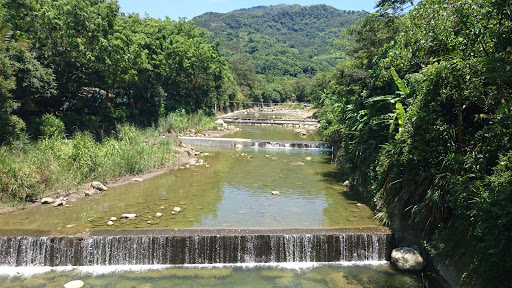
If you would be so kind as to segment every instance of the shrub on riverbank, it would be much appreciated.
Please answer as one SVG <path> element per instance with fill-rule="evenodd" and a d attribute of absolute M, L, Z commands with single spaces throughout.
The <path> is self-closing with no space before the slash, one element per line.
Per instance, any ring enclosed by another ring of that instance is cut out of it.
<path fill-rule="evenodd" d="M 115 134 L 115 136 L 98 141 L 88 132 L 77 132 L 69 139 L 58 133 L 53 136 L 43 136 L 35 142 L 19 141 L 7 146 L 0 146 L 0 200 L 9 203 L 22 203 L 40 198 L 44 195 L 55 192 L 73 190 L 90 181 L 111 181 L 125 175 L 134 175 L 170 165 L 174 157 L 173 150 L 174 143 L 168 138 L 162 137 L 161 131 L 177 133 L 184 129 L 208 129 L 214 126 L 214 118 L 201 113 L 190 115 L 183 113 L 172 113 L 160 122 L 162 126 L 145 129 L 140 129 L 130 125 L 122 125 Z M 175 123 L 172 127 L 163 124 Z"/>

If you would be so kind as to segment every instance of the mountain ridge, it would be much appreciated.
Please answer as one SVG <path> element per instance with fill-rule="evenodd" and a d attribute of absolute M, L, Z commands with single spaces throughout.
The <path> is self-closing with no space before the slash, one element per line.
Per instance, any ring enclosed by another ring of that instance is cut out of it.
<path fill-rule="evenodd" d="M 307 6 L 282 4 L 269 6 L 258 6 L 221 13 L 208 12 L 193 18 L 197 26 L 207 29 L 210 33 L 211 40 L 220 40 L 228 59 L 241 55 L 253 64 L 258 74 L 280 76 L 290 76 L 295 77 L 302 74 L 314 74 L 327 71 L 336 65 L 336 58 L 332 56 L 328 42 L 332 39 L 338 37 L 343 29 L 353 24 L 368 13 L 364 11 L 339 10 L 331 6 L 323 4 Z"/>

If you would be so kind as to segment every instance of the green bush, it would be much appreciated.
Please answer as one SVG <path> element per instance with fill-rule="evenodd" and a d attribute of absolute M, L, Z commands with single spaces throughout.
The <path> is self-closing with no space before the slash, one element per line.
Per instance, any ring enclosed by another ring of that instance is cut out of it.
<path fill-rule="evenodd" d="M 162 133 L 175 133 L 180 134 L 185 132 L 188 130 L 193 129 L 197 132 L 208 130 L 213 130 L 217 129 L 217 125 L 213 116 L 206 115 L 202 110 L 196 113 L 192 114 L 187 114 L 182 108 L 182 110 L 170 113 L 165 117 L 160 119 L 158 127 Z"/>
<path fill-rule="evenodd" d="M 46 138 L 50 138 L 54 137 L 59 138 L 64 138 L 65 136 L 65 126 L 63 122 L 58 118 L 53 115 L 49 114 L 46 114 L 42 116 L 42 117 L 40 129 L 40 133 L 42 137 Z"/>

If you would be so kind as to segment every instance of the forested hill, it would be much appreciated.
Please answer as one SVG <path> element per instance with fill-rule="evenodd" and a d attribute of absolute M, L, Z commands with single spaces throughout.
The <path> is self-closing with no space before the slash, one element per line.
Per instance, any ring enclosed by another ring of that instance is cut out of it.
<path fill-rule="evenodd" d="M 206 13 L 194 18 L 197 26 L 205 28 L 211 32 L 214 40 L 221 40 L 221 45 L 228 51 L 224 52 L 228 58 L 241 54 L 254 65 L 258 74 L 281 76 L 297 76 L 303 74 L 313 74 L 320 72 L 327 71 L 336 65 L 336 58 L 330 53 L 329 40 L 338 37 L 343 29 L 354 24 L 358 20 L 369 13 L 362 11 L 344 11 L 325 5 L 304 6 L 298 5 L 282 5 L 272 6 L 261 6 L 224 13 Z"/>

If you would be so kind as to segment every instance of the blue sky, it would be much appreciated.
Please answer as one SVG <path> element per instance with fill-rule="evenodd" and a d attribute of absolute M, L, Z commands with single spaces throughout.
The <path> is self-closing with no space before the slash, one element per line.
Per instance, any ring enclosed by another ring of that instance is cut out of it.
<path fill-rule="evenodd" d="M 118 0 L 122 12 L 127 13 L 139 13 L 142 17 L 147 12 L 152 18 L 163 18 L 167 16 L 174 20 L 178 20 L 181 16 L 190 19 L 206 12 L 219 12 L 223 13 L 238 9 L 263 5 L 265 6 L 283 4 L 299 4 L 305 6 L 319 4 L 324 4 L 332 6 L 342 10 L 365 10 L 373 13 L 376 0 L 325 0 L 321 1 L 315 0 L 292 1 L 282 0 L 259 0 L 255 1 L 243 0 L 168 0 L 164 1 L 160 0 Z"/>

